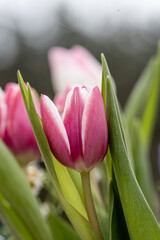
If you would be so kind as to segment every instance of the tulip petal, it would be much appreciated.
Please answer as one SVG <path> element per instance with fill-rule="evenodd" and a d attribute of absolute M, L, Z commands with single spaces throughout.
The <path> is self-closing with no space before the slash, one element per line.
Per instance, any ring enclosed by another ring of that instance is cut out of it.
<path fill-rule="evenodd" d="M 101 87 L 101 77 L 100 79 L 102 69 L 101 65 L 97 60 L 88 50 L 83 47 L 79 45 L 75 45 L 70 51 L 72 51 L 72 55 L 77 65 L 82 70 L 86 72 L 86 75 L 88 72 L 88 76 L 92 77 L 91 78 L 89 83 L 87 80 L 87 84 L 89 84 L 89 89 L 90 87 L 92 88 L 95 86 Z M 83 83 L 86 84 L 85 80 Z"/>
<path fill-rule="evenodd" d="M 103 159 L 105 155 L 107 150 L 108 140 L 108 131 L 106 119 L 103 102 L 102 97 L 100 91 L 98 87 L 95 87 L 88 95 L 85 102 L 83 114 L 82 119 L 82 142 L 83 152 L 84 162 L 85 166 L 88 170 L 98 164 Z"/>
<path fill-rule="evenodd" d="M 17 151 L 18 152 L 22 152 L 27 150 L 32 149 L 36 152 L 39 153 L 39 152 L 36 140 L 27 114 L 20 89 L 19 90 L 15 99 L 14 105 L 11 112 L 10 113 L 10 126 L 12 133 L 12 140 L 15 146 L 15 148 Z"/>
<path fill-rule="evenodd" d="M 54 103 L 56 106 L 60 114 L 61 115 L 62 115 L 64 108 L 67 95 L 71 89 L 72 88 L 67 87 L 64 93 L 60 93 L 56 94 L 56 97 L 55 95 L 53 102 L 54 100 Z"/>
<path fill-rule="evenodd" d="M 51 150 L 54 156 L 63 164 L 68 167 L 72 167 L 73 164 L 71 160 L 70 147 L 68 138 L 67 133 L 59 113 L 54 103 L 46 96 L 45 95 L 41 95 L 40 103 L 40 107 L 42 120 L 44 131 L 48 140 Z"/>
<path fill-rule="evenodd" d="M 48 55 L 50 68 L 52 77 L 53 79 L 53 85 L 56 92 L 64 92 L 67 87 L 70 86 L 70 87 L 77 86 L 81 86 L 85 85 L 88 89 L 92 89 L 95 86 L 101 87 L 101 66 L 99 62 L 88 52 L 88 50 L 81 46 L 77 45 L 70 49 L 66 49 L 61 47 L 55 47 L 50 50 Z"/>
<path fill-rule="evenodd" d="M 12 109 L 12 104 L 14 104 L 14 100 L 19 90 L 20 90 L 18 85 L 15 83 L 11 83 L 13 82 L 9 83 L 5 86 L 5 100 L 7 105 L 9 109 L 8 108 L 9 112 L 11 107 Z"/>
<path fill-rule="evenodd" d="M 33 132 L 27 113 L 25 107 L 20 89 L 18 85 L 14 83 L 10 83 L 8 84 L 7 84 L 5 89 L 6 99 L 5 98 L 8 109 L 7 122 L 7 128 L 5 134 L 5 141 L 16 154 L 20 154 L 24 152 L 29 151 L 34 153 L 35 159 L 39 157 L 39 152 L 38 148 Z M 36 108 L 39 113 L 39 109 L 38 105 L 37 100 L 34 96 L 34 100 Z"/>
<path fill-rule="evenodd" d="M 81 88 L 75 87 L 73 91 L 70 91 L 67 97 L 65 106 L 62 118 L 63 120 L 64 125 L 67 132 L 68 137 L 70 145 L 71 151 L 72 160 L 73 162 L 77 161 L 81 161 L 83 156 L 82 151 L 81 129 L 82 117 L 82 116 L 84 105 L 85 92 L 86 94 L 87 92 L 86 88 Z"/>
<path fill-rule="evenodd" d="M 19 88 L 17 84 L 13 83 L 8 83 L 5 87 L 5 102 L 7 106 L 6 126 L 4 135 L 3 139 L 6 144 L 12 151 L 16 152 L 16 150 L 13 141 L 14 136 L 13 133 L 11 123 L 11 118 L 13 111 L 14 108 L 15 110 L 15 101 L 18 91 Z"/>

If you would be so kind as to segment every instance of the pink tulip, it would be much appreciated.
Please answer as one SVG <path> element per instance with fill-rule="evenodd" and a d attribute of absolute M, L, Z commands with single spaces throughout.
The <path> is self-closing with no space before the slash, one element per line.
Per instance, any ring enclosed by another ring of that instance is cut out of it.
<path fill-rule="evenodd" d="M 1 138 L 16 156 L 18 160 L 22 163 L 25 163 L 29 161 L 35 160 L 40 157 L 40 155 L 36 141 L 30 123 L 24 104 L 20 89 L 18 84 L 12 83 L 8 83 L 10 84 L 7 84 L 4 92 L 3 93 L 3 104 L 0 104 L 0 119 Z M 32 91 L 33 99 L 38 113 L 39 111 L 39 105 L 35 95 Z M 3 120 L 5 121 L 2 121 L 2 115 L 3 116 Z"/>
<path fill-rule="evenodd" d="M 45 133 L 47 138 L 50 145 L 51 150 L 54 155 L 62 164 L 66 166 L 77 170 L 81 172 L 91 170 L 95 166 L 101 161 L 102 161 L 105 155 L 107 150 L 108 140 L 108 134 L 107 125 L 104 108 L 102 97 L 98 86 L 89 92 L 85 87 L 76 87 L 69 92 L 66 99 L 64 111 L 62 117 L 60 115 L 54 103 L 45 95 L 41 95 L 40 105 L 42 121 Z"/>
<path fill-rule="evenodd" d="M 101 89 L 101 78 L 102 72 L 101 65 L 93 56 L 88 50 L 81 46 L 77 45 L 70 49 L 66 49 L 62 47 L 55 47 L 50 50 L 48 55 L 49 59 L 49 63 L 50 67 L 52 80 L 54 89 L 55 89 L 56 93 L 64 93 L 67 87 L 81 86 L 85 85 L 88 89 L 93 89 L 93 87 L 97 86 Z"/>

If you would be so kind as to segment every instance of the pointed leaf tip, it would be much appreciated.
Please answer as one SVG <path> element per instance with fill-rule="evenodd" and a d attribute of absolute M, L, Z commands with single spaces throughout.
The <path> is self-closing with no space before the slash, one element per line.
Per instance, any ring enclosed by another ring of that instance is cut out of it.
<path fill-rule="evenodd" d="M 30 86 L 29 82 L 27 82 L 27 86 L 28 92 L 30 90 Z"/>
<path fill-rule="evenodd" d="M 20 70 L 18 70 L 17 73 L 18 82 L 21 80 L 19 79 L 23 80 Z"/>
<path fill-rule="evenodd" d="M 101 53 L 101 62 L 105 60 L 105 57 L 103 53 Z"/>
<path fill-rule="evenodd" d="M 110 71 L 108 66 L 107 61 L 103 53 L 101 55 L 102 68 L 102 72 L 105 78 L 106 76 L 107 75 L 111 76 Z"/>

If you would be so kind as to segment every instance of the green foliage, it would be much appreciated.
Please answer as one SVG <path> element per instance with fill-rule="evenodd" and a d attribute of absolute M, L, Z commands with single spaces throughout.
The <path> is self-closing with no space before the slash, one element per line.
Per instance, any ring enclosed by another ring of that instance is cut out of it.
<path fill-rule="evenodd" d="M 149 63 L 144 72 L 135 86 L 129 97 L 126 105 L 125 112 L 130 138 L 132 142 L 132 147 L 135 170 L 136 177 L 147 200 L 153 211 L 157 214 L 157 198 L 151 172 L 149 152 L 157 114 L 158 110 L 158 106 L 160 83 L 160 46 L 156 55 Z"/>
<path fill-rule="evenodd" d="M 149 149 L 153 133 L 153 131 L 155 123 L 158 110 L 159 91 L 160 89 L 160 48 L 158 52 L 154 62 L 154 68 L 152 74 L 152 78 L 150 79 L 151 83 L 150 89 L 149 90 L 149 94 L 146 102 L 141 120 L 142 121 L 141 128 L 141 140 L 145 147 Z"/>
<path fill-rule="evenodd" d="M 109 77 L 107 77 L 107 98 L 108 114 L 109 118 L 108 122 L 109 132 L 109 145 L 113 162 L 113 167 L 120 196 L 121 202 L 123 209 L 129 233 L 131 239 L 136 240 L 140 239 L 143 240 L 156 240 L 160 239 L 160 229 L 158 223 L 145 198 L 141 191 L 136 179 L 132 168 L 130 163 L 124 131 L 122 124 L 118 103 L 111 81 Z"/>
<path fill-rule="evenodd" d="M 152 74 L 154 67 L 154 58 L 150 60 L 144 71 L 137 82 L 137 83 L 134 87 L 126 103 L 125 110 L 125 114 L 128 124 L 129 130 L 132 124 L 132 120 L 138 115 L 136 114 L 141 114 L 141 111 L 143 111 L 144 106 L 149 94 L 149 91 L 151 86 L 151 82 Z"/>
<path fill-rule="evenodd" d="M 141 140 L 144 145 L 148 148 L 150 147 L 151 137 L 152 139 L 153 130 L 155 123 L 158 107 L 159 92 L 160 80 L 160 45 L 157 54 L 149 63 L 145 69 L 144 72 L 138 81 L 131 93 L 127 101 L 125 109 L 125 114 L 127 121 L 128 126 L 130 131 L 132 127 L 134 119 L 139 118 L 141 122 Z"/>
<path fill-rule="evenodd" d="M 0 194 L 0 216 L 2 221 L 9 227 L 12 233 L 14 237 L 15 235 L 16 239 L 20 240 L 24 238 L 28 239 L 32 239 L 29 233 L 25 228 L 23 224 L 19 218 L 18 217 L 18 216 L 13 209 L 9 203 L 3 196 L 4 195 Z"/>
<path fill-rule="evenodd" d="M 152 177 L 150 162 L 148 151 L 144 145 L 141 138 L 141 125 L 139 120 L 133 122 L 134 137 L 133 148 L 133 153 L 135 170 L 135 174 L 138 182 L 145 196 L 147 201 L 154 212 L 156 215 L 157 213 L 157 196 L 155 192 L 155 189 Z"/>
<path fill-rule="evenodd" d="M 47 225 L 42 217 L 40 213 L 38 204 L 35 198 L 32 193 L 31 189 L 25 176 L 14 157 L 1 140 L 0 142 L 0 150 L 1 154 L 0 169 L 0 207 L 4 211 L 1 211 L 2 217 L 7 224 L 9 223 L 9 225 L 12 231 L 17 238 L 17 239 L 36 240 L 41 240 L 46 239 L 52 240 L 51 234 L 49 229 Z"/>
<path fill-rule="evenodd" d="M 65 220 L 58 216 L 56 216 L 52 214 L 50 214 L 49 218 L 48 222 L 49 221 L 50 228 L 51 228 L 54 239 L 59 240 L 64 240 L 65 237 L 65 240 L 80 240 L 80 239 L 76 233 L 72 228 L 69 223 L 68 224 Z"/>

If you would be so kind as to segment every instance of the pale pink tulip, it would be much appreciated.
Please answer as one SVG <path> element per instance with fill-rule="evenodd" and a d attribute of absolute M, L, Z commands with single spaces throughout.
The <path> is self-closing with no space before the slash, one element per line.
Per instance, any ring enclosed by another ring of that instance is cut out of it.
<path fill-rule="evenodd" d="M 8 83 L 5 88 L 3 99 L 4 100 L 5 99 L 4 107 L 0 104 L 1 105 L 0 110 L 0 116 L 4 115 L 3 120 L 5 117 L 5 128 L 3 127 L 1 128 L 2 122 L 0 119 L 0 129 L 2 129 L 3 134 L 1 136 L 2 139 L 11 150 L 16 156 L 17 158 L 22 164 L 30 161 L 35 160 L 40 157 L 39 149 L 38 148 L 32 129 L 26 110 L 24 104 L 20 89 L 18 84 L 12 83 Z M 37 112 L 39 113 L 39 106 L 38 101 L 36 98 L 35 94 L 32 92 L 33 97 Z"/>
<path fill-rule="evenodd" d="M 53 86 L 56 93 L 64 93 L 67 87 L 82 86 L 86 85 L 85 86 L 89 89 L 93 89 L 97 85 L 100 89 L 101 87 L 101 78 L 102 72 L 101 65 L 88 50 L 81 46 L 77 45 L 70 49 L 68 49 L 61 47 L 55 47 L 50 50 L 48 55 L 51 74 Z"/>
<path fill-rule="evenodd" d="M 106 153 L 108 144 L 108 132 L 107 125 L 104 108 L 102 97 L 100 91 L 98 87 L 93 88 L 93 90 L 89 91 L 84 87 L 76 87 L 69 92 L 66 99 L 65 106 L 62 117 L 60 115 L 55 105 L 47 96 L 41 95 L 40 107 L 41 109 L 41 114 L 44 131 L 48 140 L 51 150 L 54 155 L 60 162 L 66 166 L 77 170 L 81 172 L 91 170 L 95 166 L 101 161 L 102 161 Z"/>

